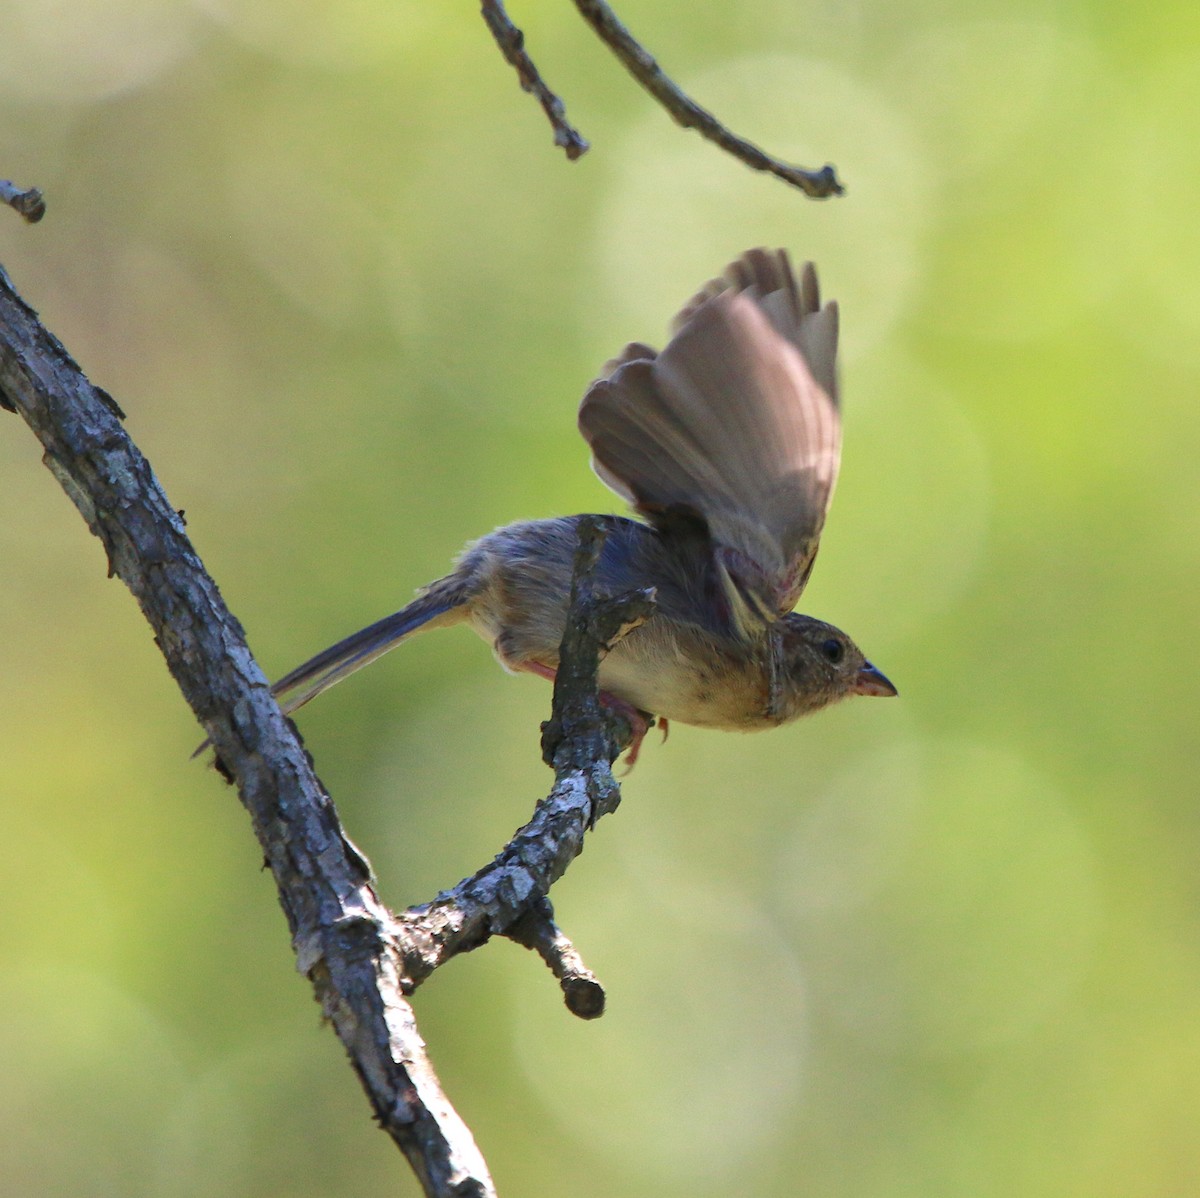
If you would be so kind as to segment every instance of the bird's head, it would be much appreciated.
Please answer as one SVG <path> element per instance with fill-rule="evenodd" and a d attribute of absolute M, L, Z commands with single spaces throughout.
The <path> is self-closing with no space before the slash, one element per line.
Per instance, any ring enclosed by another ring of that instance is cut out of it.
<path fill-rule="evenodd" d="M 784 718 L 789 719 L 811 712 L 851 695 L 895 696 L 898 692 L 894 686 L 865 656 L 849 636 L 836 627 L 812 617 L 793 613 L 784 617 L 782 643 L 785 681 Z"/>

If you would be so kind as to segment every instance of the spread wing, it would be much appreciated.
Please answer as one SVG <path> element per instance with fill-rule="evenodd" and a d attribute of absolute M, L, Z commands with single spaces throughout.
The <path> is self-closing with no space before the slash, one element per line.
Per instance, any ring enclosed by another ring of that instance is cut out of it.
<path fill-rule="evenodd" d="M 580 430 L 591 447 L 598 477 L 665 532 L 681 516 L 704 522 L 711 540 L 714 560 L 737 624 L 749 637 L 795 605 L 810 572 L 839 466 L 840 434 L 836 376 L 837 304 L 821 306 L 815 269 L 806 263 L 797 281 L 785 251 L 750 250 L 695 296 L 676 317 L 671 340 L 660 354 L 639 343 L 628 345 L 584 395 L 579 414 Z"/>

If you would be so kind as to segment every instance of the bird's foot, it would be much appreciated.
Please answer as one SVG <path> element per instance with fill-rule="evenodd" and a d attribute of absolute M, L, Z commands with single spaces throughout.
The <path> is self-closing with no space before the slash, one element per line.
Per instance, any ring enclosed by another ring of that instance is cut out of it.
<path fill-rule="evenodd" d="M 627 701 L 602 690 L 599 695 L 601 703 L 612 713 L 624 719 L 630 726 L 631 740 L 626 753 L 624 774 L 628 774 L 637 762 L 642 744 L 649 729 L 655 722 L 654 716 L 635 707 Z M 666 724 L 664 719 L 664 738 Z"/>
<path fill-rule="evenodd" d="M 626 768 L 624 773 L 628 773 L 637 762 L 642 744 L 648 731 L 655 723 L 656 717 L 635 707 L 630 703 L 607 691 L 601 690 L 599 694 L 600 703 L 610 712 L 627 721 L 631 731 L 631 741 L 626 753 Z M 556 680 L 557 669 L 536 661 L 523 661 L 516 668 L 536 675 L 552 682 Z M 657 721 L 662 727 L 664 742 L 668 733 L 668 722 L 665 717 L 657 717 Z"/>

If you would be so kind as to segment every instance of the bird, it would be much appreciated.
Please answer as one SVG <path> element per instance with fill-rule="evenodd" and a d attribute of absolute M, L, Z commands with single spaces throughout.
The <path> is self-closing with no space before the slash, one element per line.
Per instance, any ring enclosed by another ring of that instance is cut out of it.
<path fill-rule="evenodd" d="M 648 726 L 671 723 L 746 732 L 773 728 L 853 695 L 894 696 L 898 691 L 839 627 L 793 611 L 812 570 L 840 463 L 841 428 L 837 366 L 839 315 L 835 300 L 822 305 L 815 266 L 810 261 L 794 272 L 787 251 L 756 248 L 744 253 L 684 304 L 660 353 L 641 341 L 628 344 L 587 388 L 577 413 L 598 477 L 633 508 L 634 516 L 600 516 L 605 535 L 593 581 L 598 593 L 653 588 L 655 614 L 612 645 L 598 667 L 602 702 L 631 722 L 627 765 L 635 763 Z M 422 588 L 408 605 L 331 646 L 282 677 L 271 689 L 288 715 L 418 631 L 467 622 L 508 670 L 554 679 L 566 619 L 580 515 L 511 523 L 466 546 L 448 575 Z"/>

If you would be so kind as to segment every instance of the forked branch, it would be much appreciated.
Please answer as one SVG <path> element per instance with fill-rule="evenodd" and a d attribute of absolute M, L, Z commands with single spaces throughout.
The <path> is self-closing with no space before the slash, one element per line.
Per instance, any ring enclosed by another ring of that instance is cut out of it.
<path fill-rule="evenodd" d="M 377 896 L 369 864 L 346 837 L 336 812 L 290 722 L 282 715 L 233 615 L 187 539 L 184 524 L 125 428 L 117 404 L 91 382 L 20 297 L 0 268 L 0 405 L 19 414 L 40 440 L 48 466 L 106 549 L 109 571 L 123 581 L 137 600 L 183 695 L 208 733 L 227 777 L 236 783 L 277 886 L 301 970 L 338 1033 L 382 1126 L 403 1150 L 428 1195 L 440 1198 L 487 1198 L 496 1191 L 470 1131 L 448 1102 L 428 1058 L 408 996 L 440 963 L 501 933 L 537 950 L 560 979 L 571 1011 L 588 1018 L 603 1009 L 603 992 L 554 923 L 545 894 L 580 850 L 587 827 L 620 800 L 609 766 L 621 746 L 599 714 L 595 693 L 596 656 L 622 625 L 645 618 L 651 600 L 639 593 L 616 602 L 592 597 L 587 571 L 598 550 L 598 532 L 582 548 L 570 633 L 564 642 L 563 675 L 576 681 L 556 688 L 552 743 L 557 782 L 532 819 L 490 865 L 425 907 L 394 917 Z"/>

